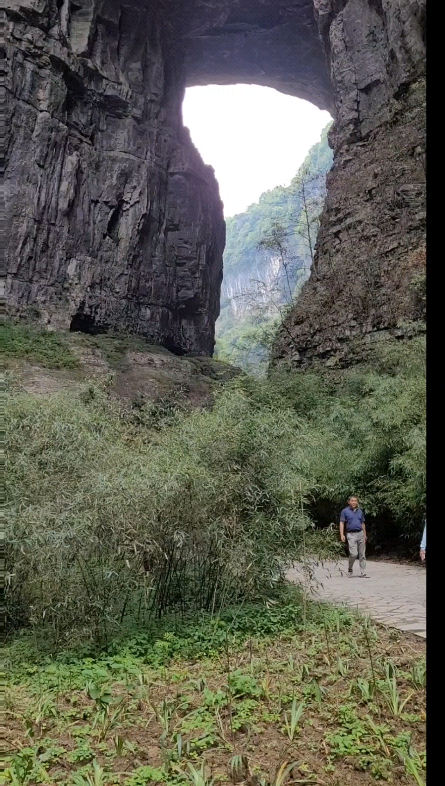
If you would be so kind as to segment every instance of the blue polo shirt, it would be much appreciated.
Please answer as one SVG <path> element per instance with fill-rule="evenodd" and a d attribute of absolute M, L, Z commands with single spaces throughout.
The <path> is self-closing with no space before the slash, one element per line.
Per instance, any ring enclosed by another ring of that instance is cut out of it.
<path fill-rule="evenodd" d="M 343 509 L 340 515 L 340 521 L 346 523 L 346 532 L 357 532 L 362 530 L 362 524 L 365 523 L 365 519 L 363 511 L 359 508 L 355 510 L 348 506 L 347 508 Z"/>

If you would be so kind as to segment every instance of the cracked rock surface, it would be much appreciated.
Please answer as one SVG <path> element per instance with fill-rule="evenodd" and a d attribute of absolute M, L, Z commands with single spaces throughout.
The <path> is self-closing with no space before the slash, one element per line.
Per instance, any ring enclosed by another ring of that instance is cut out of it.
<path fill-rule="evenodd" d="M 117 0 L 21 0 L 8 9 L 9 91 L 9 136 L 6 178 L 9 235 L 7 299 L 11 310 L 27 314 L 31 309 L 50 326 L 95 332 L 118 329 L 144 334 L 148 339 L 181 354 L 187 352 L 213 353 L 214 325 L 218 312 L 225 230 L 218 187 L 212 168 L 204 165 L 181 121 L 184 75 L 165 49 L 161 21 L 149 2 L 121 2 Z"/>
<path fill-rule="evenodd" d="M 327 178 L 327 197 L 318 238 L 313 271 L 273 348 L 272 362 L 305 367 L 318 360 L 330 366 L 343 367 L 365 359 L 370 348 L 392 336 L 408 338 L 423 329 L 425 298 L 425 95 L 424 73 L 425 65 L 425 4 L 423 0 L 315 0 L 321 37 L 329 60 L 336 107 L 336 121 L 330 132 L 330 143 L 334 150 L 334 164 Z"/>

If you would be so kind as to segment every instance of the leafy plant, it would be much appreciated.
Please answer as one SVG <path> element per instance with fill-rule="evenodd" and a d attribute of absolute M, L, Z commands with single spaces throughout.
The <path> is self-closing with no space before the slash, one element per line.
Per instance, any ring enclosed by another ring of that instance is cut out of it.
<path fill-rule="evenodd" d="M 191 763 L 187 763 L 188 773 L 177 766 L 175 770 L 195 786 L 213 786 L 214 782 L 213 778 L 209 777 L 205 772 L 205 766 L 203 762 L 199 769 L 196 769 Z"/>
<path fill-rule="evenodd" d="M 411 690 L 402 702 L 395 675 L 391 677 L 388 674 L 386 681 L 384 694 L 385 700 L 392 714 L 396 717 L 401 715 L 405 706 L 412 696 L 414 692 Z"/>
<path fill-rule="evenodd" d="M 132 774 L 130 778 L 127 782 L 127 786 L 147 786 L 147 784 L 152 782 L 157 783 L 161 783 L 167 781 L 167 775 L 165 770 L 148 765 L 144 765 L 137 768 Z"/>
<path fill-rule="evenodd" d="M 407 755 L 399 754 L 405 766 L 407 774 L 412 775 L 416 782 L 417 786 L 425 786 L 425 783 L 420 773 L 422 766 L 421 760 L 417 754 L 413 750 L 411 755 Z"/>
<path fill-rule="evenodd" d="M 297 666 L 295 670 L 295 674 L 299 682 L 309 679 L 310 675 L 310 671 L 309 667 L 307 663 L 302 663 Z"/>
<path fill-rule="evenodd" d="M 247 780 L 250 774 L 249 769 L 248 760 L 246 755 L 236 754 L 238 755 L 233 756 L 230 762 L 229 769 L 232 782 L 236 783 Z"/>
<path fill-rule="evenodd" d="M 67 760 L 74 763 L 79 762 L 88 762 L 93 760 L 95 755 L 93 750 L 90 746 L 89 742 L 84 741 L 71 751 L 67 755 Z"/>
<path fill-rule="evenodd" d="M 203 696 L 205 705 L 209 707 L 220 707 L 224 706 L 227 702 L 227 692 L 221 689 L 217 691 L 212 691 L 205 687 L 204 689 Z"/>
<path fill-rule="evenodd" d="M 291 708 L 290 714 L 286 712 L 284 716 L 285 718 L 285 725 L 286 731 L 290 741 L 292 742 L 294 738 L 298 725 L 303 713 L 304 709 L 304 705 L 303 701 L 297 704 L 297 699 L 294 697 Z"/>
<path fill-rule="evenodd" d="M 166 738 L 170 731 L 171 720 L 173 715 L 174 709 L 174 705 L 166 699 L 163 700 L 158 708 L 156 713 L 158 722 L 159 722 L 163 729 L 163 734 Z"/>
<path fill-rule="evenodd" d="M 235 731 L 239 730 L 246 731 L 252 725 L 253 714 L 257 708 L 258 705 L 256 699 L 248 698 L 241 701 L 236 701 L 232 715 L 232 729 Z"/>
<path fill-rule="evenodd" d="M 426 684 L 426 665 L 423 661 L 418 663 L 414 664 L 411 670 L 411 678 L 413 683 L 416 688 L 420 689 L 425 688 Z"/>
<path fill-rule="evenodd" d="M 369 681 L 365 678 L 357 678 L 355 683 L 355 687 L 357 691 L 361 697 L 363 701 L 368 702 L 372 701 L 374 697 L 375 692 L 374 683 Z"/>
<path fill-rule="evenodd" d="M 364 722 L 358 718 L 354 708 L 349 705 L 339 706 L 338 713 L 341 726 L 338 730 L 328 734 L 326 738 L 331 747 L 331 755 L 336 757 L 365 755 L 373 752 L 373 748 L 364 743 L 364 738 L 367 732 Z"/>
<path fill-rule="evenodd" d="M 102 711 L 107 711 L 113 701 L 113 697 L 111 691 L 106 687 L 101 688 L 97 687 L 94 683 L 88 683 L 86 687 L 86 692 L 89 697 L 96 703 L 98 709 Z"/>
<path fill-rule="evenodd" d="M 346 677 L 349 671 L 350 665 L 348 661 L 343 661 L 340 657 L 337 662 L 337 667 L 338 671 L 341 676 Z"/>
<path fill-rule="evenodd" d="M 411 740 L 411 734 L 402 732 L 390 741 L 398 757 L 404 764 L 407 774 L 412 775 L 416 782 L 417 786 L 425 786 L 421 773 L 424 768 L 424 763 L 418 752 L 413 748 Z"/>
<path fill-rule="evenodd" d="M 275 776 L 270 786 L 282 786 L 287 780 L 294 767 L 298 766 L 298 762 L 294 761 L 290 763 L 288 762 L 283 762 L 276 771 Z"/>
<path fill-rule="evenodd" d="M 14 786 L 27 786 L 36 783 L 48 782 L 49 778 L 46 768 L 59 760 L 61 756 L 65 754 L 65 749 L 60 746 L 52 744 L 44 739 L 39 745 L 34 748 L 28 747 L 23 748 L 12 757 L 8 765 L 4 771 L 4 775 L 7 783 L 11 783 Z"/>
<path fill-rule="evenodd" d="M 256 696 L 260 696 L 262 693 L 262 689 L 255 678 L 248 674 L 244 674 L 241 670 L 236 670 L 229 675 L 229 684 L 233 697 Z"/>
<path fill-rule="evenodd" d="M 390 752 L 387 740 L 385 738 L 385 733 L 389 732 L 389 727 L 375 724 L 372 719 L 368 715 L 367 721 L 369 726 L 378 742 L 380 747 L 385 755 L 389 757 Z"/>
<path fill-rule="evenodd" d="M 184 754 L 189 756 L 190 750 L 190 741 L 186 741 L 185 744 L 181 733 L 177 733 L 175 738 L 176 746 L 176 757 L 179 762 L 182 758 Z"/>
<path fill-rule="evenodd" d="M 106 778 L 104 769 L 100 765 L 95 759 L 92 764 L 93 772 L 84 776 L 77 773 L 73 775 L 73 783 L 77 786 L 104 786 L 106 782 Z"/>
<path fill-rule="evenodd" d="M 13 756 L 11 761 L 5 772 L 5 778 L 15 786 L 26 786 L 36 780 L 47 780 L 47 775 L 45 769 L 39 761 L 34 748 L 25 747 Z"/>
<path fill-rule="evenodd" d="M 122 757 L 124 753 L 125 747 L 126 742 L 124 738 L 119 735 L 116 735 L 113 739 L 114 749 L 115 747 L 116 754 L 118 757 Z"/>
<path fill-rule="evenodd" d="M 323 698 L 327 688 L 322 687 L 317 680 L 313 679 L 309 687 L 311 693 L 314 697 L 318 705 L 319 709 L 321 709 Z"/>
<path fill-rule="evenodd" d="M 57 710 L 51 697 L 43 695 L 39 700 L 35 713 L 31 716 L 25 717 L 25 724 L 28 736 L 34 738 L 36 729 L 41 735 L 45 719 L 57 716 Z"/>
<path fill-rule="evenodd" d="M 123 699 L 114 699 L 110 691 L 107 687 L 99 688 L 90 682 L 86 688 L 88 696 L 96 702 L 97 710 L 96 716 L 93 722 L 93 727 L 99 726 L 99 741 L 103 741 L 106 737 L 109 731 L 115 727 L 125 709 Z M 113 704 L 117 705 L 113 710 Z"/>

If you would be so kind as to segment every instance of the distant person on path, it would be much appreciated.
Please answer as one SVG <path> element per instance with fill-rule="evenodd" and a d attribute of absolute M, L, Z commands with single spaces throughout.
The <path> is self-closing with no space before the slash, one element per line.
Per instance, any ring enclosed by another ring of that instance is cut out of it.
<path fill-rule="evenodd" d="M 359 559 L 361 573 L 360 576 L 364 578 L 370 577 L 366 573 L 365 545 L 367 539 L 366 534 L 365 519 L 363 511 L 358 507 L 358 499 L 355 495 L 348 498 L 348 507 L 342 510 L 340 517 L 340 536 L 343 543 L 347 540 L 349 549 L 349 556 L 348 577 L 353 577 L 353 566 L 356 559 Z"/>
<path fill-rule="evenodd" d="M 426 557 L 426 518 L 425 520 L 424 528 L 420 547 L 420 558 L 422 562 L 424 562 Z"/>

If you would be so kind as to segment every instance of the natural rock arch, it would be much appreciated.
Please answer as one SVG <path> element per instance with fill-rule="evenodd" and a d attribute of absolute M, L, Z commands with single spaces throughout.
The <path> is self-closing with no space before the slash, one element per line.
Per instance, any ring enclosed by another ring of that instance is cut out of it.
<path fill-rule="evenodd" d="M 334 112 L 334 95 L 327 61 L 320 38 L 312 0 L 300 0 L 296 3 L 251 0 L 227 3 L 224 13 L 215 6 L 214 18 L 199 22 L 203 3 L 195 2 L 195 17 L 189 20 L 190 30 L 183 38 L 187 86 L 214 84 L 250 83 L 271 87 L 287 94 L 308 100 L 320 108 Z"/>
<path fill-rule="evenodd" d="M 240 82 L 263 84 L 306 99 L 332 112 L 336 119 L 331 139 L 335 155 L 318 247 L 317 268 L 274 353 L 301 365 L 318 356 L 345 363 L 350 338 L 396 329 L 398 319 L 419 316 L 407 289 L 411 276 L 421 270 L 423 241 L 423 138 L 424 0 L 188 0 L 10 0 L 7 10 L 8 78 L 7 198 L 8 258 L 7 298 L 10 309 L 23 314 L 32 309 L 49 325 L 93 330 L 126 329 L 182 352 L 212 352 L 215 319 L 218 315 L 224 241 L 222 206 L 212 168 L 204 165 L 182 125 L 181 106 L 185 85 Z M 349 308 L 351 297 L 360 308 Z"/>

